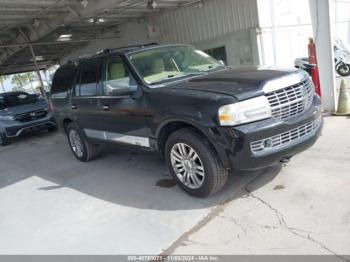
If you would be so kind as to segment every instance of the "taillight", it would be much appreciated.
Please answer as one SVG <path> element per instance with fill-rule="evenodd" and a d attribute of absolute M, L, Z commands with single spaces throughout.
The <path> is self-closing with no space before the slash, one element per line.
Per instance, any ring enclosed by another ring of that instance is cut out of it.
<path fill-rule="evenodd" d="M 49 100 L 48 103 L 48 112 L 53 112 L 53 105 L 51 100 Z"/>

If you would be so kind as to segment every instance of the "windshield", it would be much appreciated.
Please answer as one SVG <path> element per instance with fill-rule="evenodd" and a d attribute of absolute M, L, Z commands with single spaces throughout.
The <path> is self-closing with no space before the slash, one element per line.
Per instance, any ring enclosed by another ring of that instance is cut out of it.
<path fill-rule="evenodd" d="M 225 66 L 202 51 L 193 48 L 189 46 L 167 46 L 159 48 L 140 52 L 130 55 L 129 59 L 137 71 L 147 84 L 158 84 L 164 82 L 171 81 L 178 78 L 204 73 L 208 71 L 223 67 Z"/>
<path fill-rule="evenodd" d="M 25 93 L 14 93 L 12 94 L 0 95 L 0 110 L 2 110 L 8 108 L 14 107 L 27 104 L 35 103 L 38 100 L 37 95 L 32 95 Z"/>

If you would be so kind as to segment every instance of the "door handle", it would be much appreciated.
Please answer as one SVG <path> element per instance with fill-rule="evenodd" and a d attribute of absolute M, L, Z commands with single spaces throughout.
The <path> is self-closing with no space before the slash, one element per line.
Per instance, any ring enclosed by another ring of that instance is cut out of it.
<path fill-rule="evenodd" d="M 104 111 L 108 111 L 110 108 L 110 106 L 108 105 L 103 105 L 102 108 Z"/>
<path fill-rule="evenodd" d="M 72 103 L 71 107 L 73 110 L 77 109 L 77 105 L 73 104 Z"/>

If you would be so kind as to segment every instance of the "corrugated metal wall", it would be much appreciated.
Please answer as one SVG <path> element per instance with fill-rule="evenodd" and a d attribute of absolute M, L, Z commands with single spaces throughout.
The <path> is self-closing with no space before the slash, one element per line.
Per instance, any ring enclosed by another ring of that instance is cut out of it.
<path fill-rule="evenodd" d="M 179 9 L 171 12 L 168 12 L 158 16 L 157 21 L 159 25 L 161 41 L 166 42 L 192 43 L 205 40 L 229 33 L 255 28 L 258 26 L 257 0 L 212 0 L 210 1 L 205 1 L 200 5 L 196 5 Z"/>

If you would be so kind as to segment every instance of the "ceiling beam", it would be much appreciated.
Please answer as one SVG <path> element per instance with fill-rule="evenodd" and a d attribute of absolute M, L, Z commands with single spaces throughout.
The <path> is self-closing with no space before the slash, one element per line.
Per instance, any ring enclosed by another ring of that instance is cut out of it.
<path fill-rule="evenodd" d="M 121 0 L 117 1 L 113 0 L 106 0 L 92 1 L 90 0 L 86 8 L 78 8 L 72 4 L 71 8 L 75 11 L 73 12 L 69 12 L 63 15 L 60 14 L 48 19 L 40 20 L 39 24 L 36 28 L 34 33 L 31 29 L 27 34 L 29 41 L 28 41 L 20 34 L 13 40 L 11 44 L 14 49 L 8 52 L 10 53 L 4 52 L 0 55 L 0 64 L 4 62 L 11 55 L 20 50 L 27 45 L 28 42 L 32 43 L 37 41 L 41 38 L 47 35 L 51 32 L 63 26 L 78 22 L 83 19 L 103 12 L 112 8 L 115 8 L 118 4 L 127 2 L 127 0 Z M 46 10 L 50 7 L 53 8 L 60 4 L 69 1 L 67 0 L 56 0 L 44 10 L 40 11 L 42 12 Z M 6 29 L 14 28 L 17 25 L 13 25 L 10 27 Z M 80 2 L 75 1 L 76 4 Z M 76 17 L 78 13 L 79 17 Z"/>
<path fill-rule="evenodd" d="M 30 45 L 36 46 L 51 45 L 55 45 L 73 43 L 79 43 L 88 42 L 96 40 L 104 40 L 117 39 L 121 38 L 118 36 L 114 36 L 116 37 L 110 37 L 92 38 L 82 39 L 63 41 L 56 41 L 38 42 L 25 42 L 10 44 L 0 44 L 0 48 L 19 47 L 26 47 Z"/>

